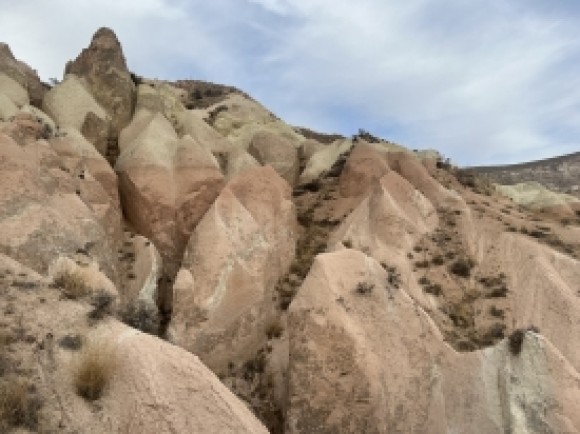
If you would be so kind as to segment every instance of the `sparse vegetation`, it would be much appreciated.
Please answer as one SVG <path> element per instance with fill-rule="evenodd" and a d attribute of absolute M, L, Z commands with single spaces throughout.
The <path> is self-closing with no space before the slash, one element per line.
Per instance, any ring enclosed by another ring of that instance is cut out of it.
<path fill-rule="evenodd" d="M 471 259 L 463 258 L 459 258 L 450 265 L 449 270 L 452 273 L 458 276 L 466 278 L 470 276 L 472 267 L 473 268 L 474 264 Z"/>
<path fill-rule="evenodd" d="M 158 311 L 155 306 L 142 300 L 137 300 L 128 304 L 121 310 L 120 315 L 121 320 L 126 324 L 132 327 L 153 335 L 158 335 L 160 331 L 160 320 Z"/>
<path fill-rule="evenodd" d="M 359 282 L 356 287 L 355 290 L 358 294 L 363 295 L 369 295 L 373 290 L 375 285 L 367 282 Z"/>
<path fill-rule="evenodd" d="M 82 275 L 78 272 L 73 272 L 65 271 L 54 277 L 54 286 L 60 288 L 64 296 L 69 299 L 80 299 L 90 294 L 91 290 L 86 284 Z"/>
<path fill-rule="evenodd" d="M 439 266 L 444 264 L 445 262 L 445 260 L 443 256 L 441 255 L 437 255 L 433 257 L 432 261 L 431 261 L 433 265 Z"/>
<path fill-rule="evenodd" d="M 15 376 L 11 376 L 0 380 L 0 432 L 8 432 L 10 428 L 19 427 L 23 427 L 34 431 L 38 423 L 38 413 L 42 405 L 40 398 L 35 392 L 34 388 L 28 381 L 23 378 Z"/>
<path fill-rule="evenodd" d="M 100 398 L 111 379 L 115 369 L 116 361 L 114 350 L 112 345 L 103 340 L 95 340 L 88 343 L 81 352 L 74 373 L 74 384 L 78 395 L 90 401 L 96 400 Z"/>
<path fill-rule="evenodd" d="M 508 339 L 508 343 L 509 349 L 512 355 L 516 356 L 520 354 L 521 352 L 525 335 L 525 330 L 521 329 L 515 329 L 510 335 Z"/>
<path fill-rule="evenodd" d="M 93 308 L 88 315 L 89 319 L 94 320 L 99 320 L 104 318 L 104 317 L 113 313 L 112 311 L 113 303 L 115 299 L 114 295 L 104 290 L 100 290 L 95 294 L 91 297 L 91 304 Z"/>

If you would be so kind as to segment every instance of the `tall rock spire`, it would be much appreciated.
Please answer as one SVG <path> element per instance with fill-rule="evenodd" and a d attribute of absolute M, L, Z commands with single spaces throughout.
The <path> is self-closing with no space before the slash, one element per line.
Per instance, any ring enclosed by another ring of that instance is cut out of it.
<path fill-rule="evenodd" d="M 135 103 L 135 87 L 128 69 L 122 47 L 115 34 L 111 29 L 102 27 L 94 34 L 89 47 L 84 49 L 74 61 L 69 61 L 65 68 L 65 74 L 74 74 L 84 78 L 97 102 L 105 109 L 112 119 L 111 132 L 111 141 L 115 142 L 121 129 L 125 127 L 131 119 Z"/>

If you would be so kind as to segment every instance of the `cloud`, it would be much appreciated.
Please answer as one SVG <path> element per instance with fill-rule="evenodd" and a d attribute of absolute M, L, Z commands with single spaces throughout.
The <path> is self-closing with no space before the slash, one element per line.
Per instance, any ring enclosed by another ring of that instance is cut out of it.
<path fill-rule="evenodd" d="M 580 6 L 570 0 L 513 2 L 502 0 L 443 1 L 409 0 L 404 2 L 381 0 L 338 1 L 326 0 L 249 0 L 179 1 L 157 0 L 133 1 L 50 1 L 0 2 L 0 30 L 16 55 L 36 67 L 44 78 L 60 75 L 66 60 L 74 57 L 88 42 L 93 31 L 104 24 L 113 28 L 121 39 L 130 68 L 141 74 L 161 78 L 200 78 L 239 86 L 289 122 L 327 131 L 351 134 L 360 127 L 413 148 L 434 147 L 461 164 L 481 164 L 513 162 L 577 151 L 580 134 L 580 36 L 576 30 L 580 22 Z"/>

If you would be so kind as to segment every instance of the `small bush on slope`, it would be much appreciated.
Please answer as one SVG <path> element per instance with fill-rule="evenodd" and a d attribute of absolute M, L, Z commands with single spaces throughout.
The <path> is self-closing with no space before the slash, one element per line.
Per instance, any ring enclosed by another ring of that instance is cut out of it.
<path fill-rule="evenodd" d="M 96 400 L 100 398 L 113 375 L 116 363 L 115 355 L 113 346 L 103 340 L 95 340 L 88 343 L 83 349 L 79 356 L 74 372 L 74 384 L 78 395 L 90 401 Z"/>

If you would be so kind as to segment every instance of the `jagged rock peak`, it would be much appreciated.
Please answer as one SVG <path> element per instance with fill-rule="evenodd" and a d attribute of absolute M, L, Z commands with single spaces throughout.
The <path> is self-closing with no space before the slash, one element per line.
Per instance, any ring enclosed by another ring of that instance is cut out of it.
<path fill-rule="evenodd" d="M 101 27 L 95 33 L 88 48 L 84 49 L 75 60 L 67 63 L 65 70 L 65 74 L 72 73 L 83 75 L 90 71 L 95 64 L 105 64 L 108 66 L 113 66 L 123 70 L 127 69 L 125 57 L 123 53 L 122 46 L 113 30 L 106 27 Z"/>

